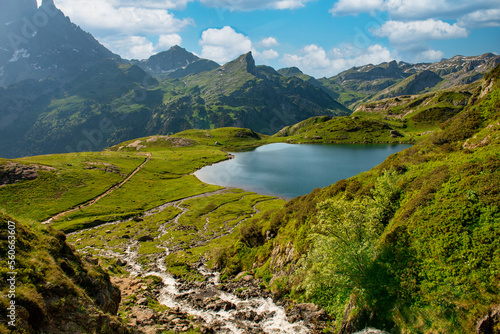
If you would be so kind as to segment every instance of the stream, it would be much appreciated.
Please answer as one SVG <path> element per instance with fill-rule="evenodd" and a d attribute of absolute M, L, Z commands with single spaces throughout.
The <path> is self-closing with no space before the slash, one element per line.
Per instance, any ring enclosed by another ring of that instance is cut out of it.
<path fill-rule="evenodd" d="M 198 271 L 206 280 L 202 283 L 188 283 L 176 279 L 168 273 L 163 263 L 168 250 L 163 257 L 157 259 L 154 270 L 146 271 L 137 261 L 136 242 L 133 242 L 124 254 L 120 254 L 105 250 L 101 252 L 100 256 L 115 258 L 126 262 L 125 268 L 132 277 L 139 277 L 156 276 L 162 279 L 163 285 L 158 296 L 158 301 L 165 306 L 196 317 L 203 320 L 207 327 L 216 328 L 218 333 L 310 333 L 311 329 L 301 321 L 293 323 L 288 321 L 284 307 L 275 302 L 267 292 L 262 290 L 256 293 L 258 296 L 246 299 L 240 298 L 234 293 L 222 290 L 222 286 L 219 277 L 219 273 L 211 271 L 203 265 L 199 266 Z"/>
<path fill-rule="evenodd" d="M 169 248 L 161 248 L 161 252 L 147 266 L 147 270 L 139 261 L 139 241 L 131 239 L 122 253 L 105 248 L 100 249 L 98 256 L 109 258 L 120 262 L 122 267 L 129 272 L 131 278 L 155 276 L 161 279 L 162 283 L 161 288 L 155 296 L 159 303 L 177 312 L 186 314 L 202 323 L 205 328 L 211 328 L 212 332 L 221 333 L 281 333 L 285 334 L 302 333 L 312 333 L 314 326 L 297 317 L 291 321 L 287 315 L 284 307 L 279 301 L 275 302 L 270 293 L 259 286 L 260 282 L 249 275 L 242 277 L 240 281 L 222 285 L 220 281 L 220 273 L 211 271 L 201 261 L 196 269 L 204 278 L 204 282 L 188 282 L 176 278 L 168 272 L 165 263 L 165 259 L 170 253 Z M 155 239 L 160 239 L 170 229 L 179 224 L 179 218 L 189 210 L 180 206 L 183 201 L 222 193 L 224 189 L 211 193 L 198 195 L 165 204 L 144 213 L 144 217 L 156 214 L 172 206 L 182 211 L 172 219 L 158 227 L 159 234 Z M 129 219 L 105 224 L 88 230 L 105 228 L 114 225 L 131 221 L 133 219 Z M 253 208 L 255 213 L 251 217 L 259 212 L 255 204 Z M 70 234 L 74 237 L 84 231 L 80 231 Z M 250 218 L 246 218 L 239 221 L 238 225 L 244 221 Z M 85 252 L 85 248 L 80 251 Z"/>

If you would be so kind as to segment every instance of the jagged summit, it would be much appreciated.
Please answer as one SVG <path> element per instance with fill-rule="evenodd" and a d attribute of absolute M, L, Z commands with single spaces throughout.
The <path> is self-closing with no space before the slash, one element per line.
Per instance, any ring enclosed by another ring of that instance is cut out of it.
<path fill-rule="evenodd" d="M 53 6 L 55 7 L 54 1 L 52 0 L 42 0 L 42 5 L 40 6 Z"/>
<path fill-rule="evenodd" d="M 54 5 L 53 0 L 45 0 L 38 9 L 36 0 L 2 0 L 2 6 L 6 8 L 11 21 L 0 25 L 0 86 L 5 86 L 28 79 L 33 79 L 37 80 L 47 78 L 59 79 L 64 82 L 74 78 L 87 68 L 98 62 L 111 58 L 116 59 L 121 59 L 103 46 L 92 36 L 74 24 L 58 9 Z M 45 18 L 44 24 L 35 24 L 29 20 L 36 16 Z M 3 18 L 6 12 L 0 11 Z"/>
<path fill-rule="evenodd" d="M 202 59 L 178 45 L 174 45 L 169 50 L 161 52 L 152 56 L 148 60 L 143 60 L 137 63 L 141 68 L 153 76 L 161 78 L 166 77 L 177 78 L 206 71 L 210 71 L 220 66 L 218 64 L 210 60 Z"/>
<path fill-rule="evenodd" d="M 200 58 L 193 54 L 187 51 L 183 48 L 179 46 L 175 45 L 168 50 L 164 51 L 152 56 L 148 59 L 141 62 L 141 66 L 142 65 L 146 67 L 153 71 L 163 73 L 170 72 L 175 70 L 186 66 L 200 59 Z"/>
<path fill-rule="evenodd" d="M 223 70 L 227 72 L 234 72 L 243 70 L 255 76 L 259 74 L 251 51 L 242 55 L 236 59 L 227 63 L 223 66 Z"/>

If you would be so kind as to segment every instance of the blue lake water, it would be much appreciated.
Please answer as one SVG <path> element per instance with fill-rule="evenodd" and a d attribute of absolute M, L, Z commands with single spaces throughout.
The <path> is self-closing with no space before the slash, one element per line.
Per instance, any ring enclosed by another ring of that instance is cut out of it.
<path fill-rule="evenodd" d="M 259 147 L 251 151 L 230 153 L 236 158 L 205 167 L 195 173 L 200 180 L 206 183 L 229 187 L 234 187 L 263 194 L 276 196 L 288 199 L 307 194 L 316 188 L 331 185 L 339 180 L 348 178 L 370 169 L 381 163 L 390 155 L 406 149 L 412 145 L 371 144 L 349 145 L 330 144 L 298 145 L 279 143 Z"/>

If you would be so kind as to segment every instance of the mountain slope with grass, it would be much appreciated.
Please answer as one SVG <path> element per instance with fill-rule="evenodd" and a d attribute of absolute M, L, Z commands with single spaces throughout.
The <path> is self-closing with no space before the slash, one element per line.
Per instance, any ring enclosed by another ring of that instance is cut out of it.
<path fill-rule="evenodd" d="M 435 92 L 416 95 L 408 95 L 380 100 L 363 104 L 355 112 L 349 116 L 333 117 L 314 117 L 282 129 L 273 136 L 290 143 L 413 143 L 418 141 L 439 129 L 439 124 L 448 120 L 464 110 L 479 84 L 475 83 Z"/>
<path fill-rule="evenodd" d="M 379 124 L 401 124 L 401 118 L 408 117 L 408 129 L 414 126 L 416 145 L 393 156 L 372 170 L 286 202 L 277 198 L 204 184 L 191 175 L 198 168 L 230 158 L 224 151 L 230 148 L 259 146 L 266 143 L 279 142 L 317 130 L 335 119 L 313 118 L 288 129 L 290 137 L 268 136 L 243 128 L 224 128 L 209 130 L 187 130 L 172 136 L 150 136 L 123 142 L 104 151 L 42 156 L 0 161 L 0 203 L 5 219 L 18 222 L 22 259 L 19 268 L 27 268 L 34 261 L 47 272 L 53 269 L 65 286 L 73 287 L 66 300 L 57 294 L 46 295 L 45 284 L 27 270 L 22 279 L 34 283 L 19 290 L 20 300 L 34 322 L 24 313 L 23 324 L 32 328 L 62 330 L 65 317 L 73 317 L 75 328 L 83 328 L 74 312 L 92 319 L 94 315 L 117 310 L 101 298 L 81 278 L 85 271 L 112 291 L 106 277 L 111 276 L 127 296 L 117 309 L 123 320 L 117 322 L 109 315 L 95 325 L 118 331 L 127 324 L 133 328 L 181 330 L 190 326 L 199 331 L 223 327 L 191 316 L 187 310 L 197 309 L 202 312 L 237 306 L 218 301 L 207 267 L 220 271 L 225 291 L 245 300 L 259 296 L 270 296 L 263 289 L 268 288 L 276 299 L 284 300 L 286 319 L 302 320 L 317 330 L 352 333 L 367 327 L 375 327 L 392 333 L 415 332 L 493 333 L 499 328 L 495 313 L 499 303 L 499 260 L 500 184 L 499 176 L 500 114 L 500 66 L 481 82 L 460 90 L 450 90 L 402 98 L 392 98 L 365 105 L 353 121 L 385 121 Z M 180 290 L 171 296 L 192 304 L 175 311 L 159 303 L 173 278 Z M 38 223 L 52 218 L 52 228 L 74 233 L 68 238 L 81 255 L 75 256 L 63 243 L 64 235 Z M 51 322 L 45 318 L 69 300 L 75 305 L 87 305 L 86 309 L 62 311 Z M 240 62 L 226 70 L 248 71 L 248 63 Z M 258 322 L 244 322 L 250 332 L 259 327 Z M 232 324 L 247 318 L 246 313 L 235 313 L 239 318 Z M 30 240 L 33 248 L 23 248 L 26 237 Z M 60 252 L 52 250 L 51 245 L 58 245 Z M 45 322 L 37 323 L 40 313 Z M 319 305 L 325 312 L 307 303 Z M 147 276 L 134 278 L 131 273 Z"/>
<path fill-rule="evenodd" d="M 496 67 L 477 87 L 464 109 L 440 125 L 440 129 L 409 149 L 389 157 L 384 163 L 370 171 L 290 201 L 282 209 L 271 212 L 264 218 L 251 221 L 253 227 L 242 232 L 239 243 L 221 253 L 217 261 L 227 275 L 234 275 L 239 271 L 250 270 L 263 279 L 275 294 L 301 301 L 316 303 L 326 308 L 333 318 L 332 329 L 341 333 L 351 333 L 366 327 L 374 327 L 394 333 L 473 333 L 495 333 L 500 325 L 496 317 L 499 300 L 500 257 L 498 244 L 500 227 L 500 158 L 498 154 L 500 141 L 500 67 Z M 269 241 L 265 235 L 277 235 Z"/>
<path fill-rule="evenodd" d="M 8 158 L 53 153 L 97 151 L 130 139 L 158 134 L 167 135 L 190 129 L 208 129 L 227 126 L 245 127 L 261 133 L 272 134 L 284 126 L 293 124 L 313 116 L 330 115 L 345 115 L 351 112 L 317 87 L 300 79 L 283 77 L 269 67 L 257 67 L 250 53 L 222 66 L 197 56 L 177 46 L 142 61 L 127 61 L 114 54 L 96 41 L 93 37 L 72 23 L 54 4 L 53 0 L 44 0 L 39 8 L 33 0 L 6 0 L 0 20 L 0 156 Z M 31 23 L 35 18 L 43 21 L 38 28 Z"/>
<path fill-rule="evenodd" d="M 2 293 L 0 300 L 0 309 L 2 320 L 0 327 L 0 333 L 75 333 L 79 332 L 92 333 L 130 333 L 120 318 L 116 316 L 121 299 L 120 290 L 110 282 L 109 275 L 96 265 L 98 260 L 88 256 L 83 258 L 76 254 L 74 248 L 67 243 L 65 234 L 48 227 L 35 226 L 29 227 L 3 214 L 0 214 L 0 228 L 1 278 L 0 289 Z M 7 264 L 10 241 L 10 230 L 15 231 L 15 264 L 11 268 Z M 15 301 L 15 327 L 8 325 L 6 315 L 11 313 L 7 310 L 12 300 Z M 16 284 L 14 299 L 7 297 L 13 293 L 8 279 L 12 277 L 11 271 L 16 272 L 15 278 Z"/>

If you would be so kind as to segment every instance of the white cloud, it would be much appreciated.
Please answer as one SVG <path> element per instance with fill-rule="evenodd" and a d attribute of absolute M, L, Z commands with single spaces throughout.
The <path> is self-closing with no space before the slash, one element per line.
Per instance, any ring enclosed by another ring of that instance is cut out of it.
<path fill-rule="evenodd" d="M 376 10 L 380 10 L 383 8 L 384 0 L 341 0 L 336 2 L 334 6 L 330 11 L 333 15 L 340 15 L 338 16 L 347 15 L 355 15 L 366 12 L 372 12 Z"/>
<path fill-rule="evenodd" d="M 439 61 L 444 58 L 444 54 L 442 51 L 429 49 L 425 51 L 421 52 L 416 55 L 415 54 L 414 60 L 417 62 L 432 62 Z"/>
<path fill-rule="evenodd" d="M 103 45 L 112 51 L 118 54 L 126 59 L 144 59 L 149 57 L 153 53 L 154 47 L 153 43 L 149 41 L 144 37 L 140 36 L 111 36 L 109 37 L 101 38 L 100 40 Z"/>
<path fill-rule="evenodd" d="M 269 37 L 262 39 L 259 43 L 258 41 L 257 45 L 265 48 L 269 48 L 274 46 L 278 46 L 279 44 L 275 37 Z"/>
<path fill-rule="evenodd" d="M 188 2 L 189 3 L 195 0 L 141 0 L 140 3 L 140 7 L 154 8 L 167 9 L 185 9 Z M 124 6 L 137 6 L 139 5 L 137 0 L 120 0 L 120 4 Z"/>
<path fill-rule="evenodd" d="M 200 2 L 206 6 L 239 11 L 248 11 L 262 9 L 276 9 L 280 10 L 289 9 L 294 9 L 301 8 L 305 6 L 307 2 L 315 1 L 317 0 L 200 0 Z"/>
<path fill-rule="evenodd" d="M 474 1 L 466 0 L 369 0 L 340 0 L 334 4 L 330 12 L 334 15 L 356 15 L 362 13 L 368 13 L 376 11 L 387 11 L 394 20 L 411 20 L 433 18 L 447 18 L 456 19 L 473 11 L 484 10 L 499 8 L 500 4 L 500 0 L 476 0 Z"/>
<path fill-rule="evenodd" d="M 279 53 L 276 51 L 272 49 L 268 49 L 270 50 L 265 50 L 261 52 L 255 51 L 257 50 L 252 50 L 253 54 L 256 59 L 266 61 L 275 59 L 279 57 Z"/>
<path fill-rule="evenodd" d="M 182 42 L 182 38 L 176 34 L 169 35 L 160 35 L 158 43 L 156 45 L 143 36 L 117 36 L 119 35 L 105 37 L 100 39 L 101 43 L 109 49 L 126 59 L 147 59 L 152 55 L 166 50 L 175 45 L 180 45 Z"/>
<path fill-rule="evenodd" d="M 203 31 L 201 39 L 199 42 L 202 48 L 201 56 L 204 58 L 210 59 L 222 64 L 234 59 L 239 56 L 252 50 L 252 42 L 248 37 L 240 33 L 237 33 L 232 27 L 226 26 L 221 29 L 208 29 Z"/>
<path fill-rule="evenodd" d="M 458 38 L 463 38 L 468 36 L 468 33 L 466 29 L 455 24 L 452 25 L 448 23 L 439 20 L 430 19 L 423 21 L 412 21 L 408 22 L 396 21 L 391 21 L 387 22 L 378 29 L 374 30 L 373 34 L 380 37 L 388 37 L 389 41 L 394 44 L 405 45 L 419 43 L 431 40 L 436 40 Z"/>
<path fill-rule="evenodd" d="M 187 26 L 193 24 L 192 19 L 184 19 L 180 20 L 166 10 L 159 7 L 160 1 L 146 1 L 151 5 L 158 5 L 150 8 L 146 7 L 141 3 L 136 4 L 132 1 L 106 0 L 56 0 L 56 4 L 72 21 L 88 30 L 92 30 L 105 31 L 114 33 L 140 35 L 143 34 L 168 34 L 178 32 Z M 166 7 L 185 4 L 187 0 L 177 1 L 168 0 L 163 2 Z"/>
<path fill-rule="evenodd" d="M 363 50 L 352 48 L 348 46 L 341 48 L 334 48 L 328 53 L 321 47 L 313 44 L 305 47 L 299 51 L 299 54 L 285 54 L 282 60 L 287 66 L 297 66 L 306 73 L 318 77 L 329 77 L 354 66 L 359 66 L 371 63 L 376 64 L 393 60 L 391 53 L 387 48 L 380 45 L 372 45 Z"/>
<path fill-rule="evenodd" d="M 464 16 L 458 20 L 458 25 L 465 27 L 473 28 L 490 27 L 496 27 L 500 26 L 500 9 L 489 9 L 485 10 L 481 10 L 470 13 Z"/>
<path fill-rule="evenodd" d="M 155 48 L 156 51 L 159 52 L 167 50 L 171 47 L 175 45 L 181 45 L 182 43 L 182 37 L 177 34 L 170 34 L 168 35 L 161 35 L 160 34 L 158 43 Z"/>

